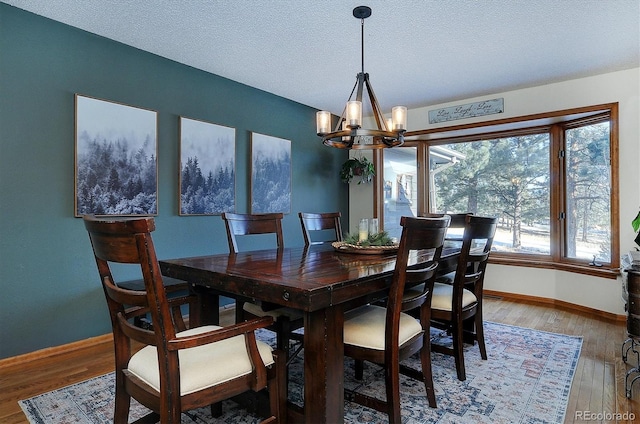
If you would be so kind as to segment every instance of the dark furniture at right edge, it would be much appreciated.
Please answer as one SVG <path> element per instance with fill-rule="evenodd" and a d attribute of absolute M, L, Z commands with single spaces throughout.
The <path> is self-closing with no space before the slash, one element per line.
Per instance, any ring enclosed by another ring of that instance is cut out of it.
<path fill-rule="evenodd" d="M 625 394 L 627 398 L 631 397 L 633 384 L 640 378 L 640 351 L 636 350 L 640 344 L 640 269 L 630 268 L 623 271 L 627 273 L 625 292 L 627 295 L 627 303 L 625 307 L 627 312 L 627 329 L 628 339 L 622 344 L 622 359 L 627 364 L 627 358 L 630 351 L 636 354 L 636 365 L 627 372 L 625 378 Z"/>

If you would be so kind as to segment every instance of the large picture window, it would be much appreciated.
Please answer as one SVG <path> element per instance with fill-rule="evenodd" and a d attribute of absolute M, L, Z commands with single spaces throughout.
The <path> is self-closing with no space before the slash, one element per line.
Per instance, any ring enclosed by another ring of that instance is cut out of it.
<path fill-rule="evenodd" d="M 432 191 L 430 211 L 435 213 L 456 212 L 470 212 L 484 216 L 494 216 L 499 218 L 499 225 L 494 242 L 496 251 L 516 253 L 550 254 L 550 153 L 549 134 L 543 132 L 516 136 L 444 145 L 446 149 L 457 154 L 458 159 L 452 167 L 430 159 L 429 169 Z M 433 157 L 438 147 L 430 147 L 429 158 Z"/>
<path fill-rule="evenodd" d="M 471 213 L 500 218 L 494 245 L 493 262 L 542 267 L 550 267 L 614 278 L 619 261 L 617 210 L 617 134 L 612 129 L 617 119 L 617 104 L 604 107 L 595 107 L 537 116 L 510 123 L 491 124 L 469 128 L 418 134 L 403 147 L 382 150 L 381 154 L 383 167 L 382 186 L 377 197 L 383 201 L 377 209 L 383 216 L 384 229 L 393 237 L 399 237 L 399 216 L 425 213 Z"/>

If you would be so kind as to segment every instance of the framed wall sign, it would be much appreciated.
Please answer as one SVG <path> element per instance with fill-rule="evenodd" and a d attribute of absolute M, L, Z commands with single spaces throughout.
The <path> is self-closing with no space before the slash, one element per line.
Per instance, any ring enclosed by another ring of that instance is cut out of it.
<path fill-rule="evenodd" d="M 471 103 L 439 109 L 431 110 L 428 112 L 430 124 L 462 119 L 501 113 L 504 112 L 504 98 L 497 98 L 499 99 L 494 99 Z"/>
<path fill-rule="evenodd" d="M 157 112 L 76 94 L 75 99 L 75 216 L 79 217 L 86 214 L 105 215 L 157 215 Z"/>
<path fill-rule="evenodd" d="M 284 139 L 252 132 L 251 137 L 251 213 L 255 214 L 262 213 L 272 213 L 276 212 L 289 213 L 291 206 L 291 141 Z"/>
<path fill-rule="evenodd" d="M 235 211 L 235 129 L 228 127 L 187 118 L 180 117 L 180 200 L 179 215 L 212 215 Z"/>

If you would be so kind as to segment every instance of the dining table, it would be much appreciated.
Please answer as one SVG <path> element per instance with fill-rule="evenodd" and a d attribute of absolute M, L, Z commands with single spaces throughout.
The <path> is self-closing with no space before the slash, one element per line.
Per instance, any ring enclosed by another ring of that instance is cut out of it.
<path fill-rule="evenodd" d="M 160 267 L 163 275 L 189 282 L 197 293 L 216 293 L 228 297 L 262 303 L 264 308 L 285 306 L 300 311 L 304 318 L 303 352 L 304 364 L 304 404 L 302 411 L 294 412 L 292 421 L 311 423 L 342 423 L 344 415 L 344 378 L 343 335 L 344 312 L 352 308 L 384 298 L 390 286 L 396 259 L 396 252 L 392 249 L 370 250 L 359 252 L 355 249 L 342 250 L 327 243 L 300 247 L 281 248 L 161 260 Z M 201 296 L 199 318 L 201 324 L 217 323 L 219 307 L 217 296 Z M 410 265 L 432 260 L 432 252 L 414 252 L 409 259 Z M 450 268 L 455 261 L 454 255 L 442 253 L 442 264 Z"/>

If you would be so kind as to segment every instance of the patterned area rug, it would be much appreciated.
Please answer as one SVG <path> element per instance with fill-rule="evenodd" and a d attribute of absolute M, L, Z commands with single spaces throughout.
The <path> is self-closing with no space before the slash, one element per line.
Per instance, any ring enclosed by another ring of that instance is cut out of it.
<path fill-rule="evenodd" d="M 481 360 L 477 346 L 465 346 L 467 381 L 457 381 L 453 357 L 432 353 L 434 379 L 438 409 L 428 408 L 423 383 L 401 376 L 401 394 L 403 422 L 412 424 L 427 423 L 563 423 L 571 385 L 579 357 L 582 343 L 582 338 L 487 322 L 485 322 L 485 335 L 489 360 Z M 112 423 L 114 391 L 113 374 L 108 374 L 18 402 L 31 423 L 87 423 Z M 183 414 L 182 423 L 253 423 L 261 421 L 231 401 L 223 404 L 223 417 L 212 419 L 208 407 Z M 384 379 L 380 368 L 366 363 L 364 380 L 358 381 L 353 378 L 353 362 L 346 359 L 345 364 L 345 387 L 384 398 Z M 389 422 L 385 414 L 348 402 L 345 405 L 345 423 Z M 297 359 L 290 367 L 290 400 L 302 405 L 302 359 Z M 144 415 L 149 411 L 134 401 L 131 409 L 130 422 Z M 420 369 L 419 358 L 413 357 L 404 362 L 410 367 Z M 257 337 L 272 342 L 272 333 L 263 330 Z M 446 342 L 446 335 L 432 332 L 438 343 Z"/>

